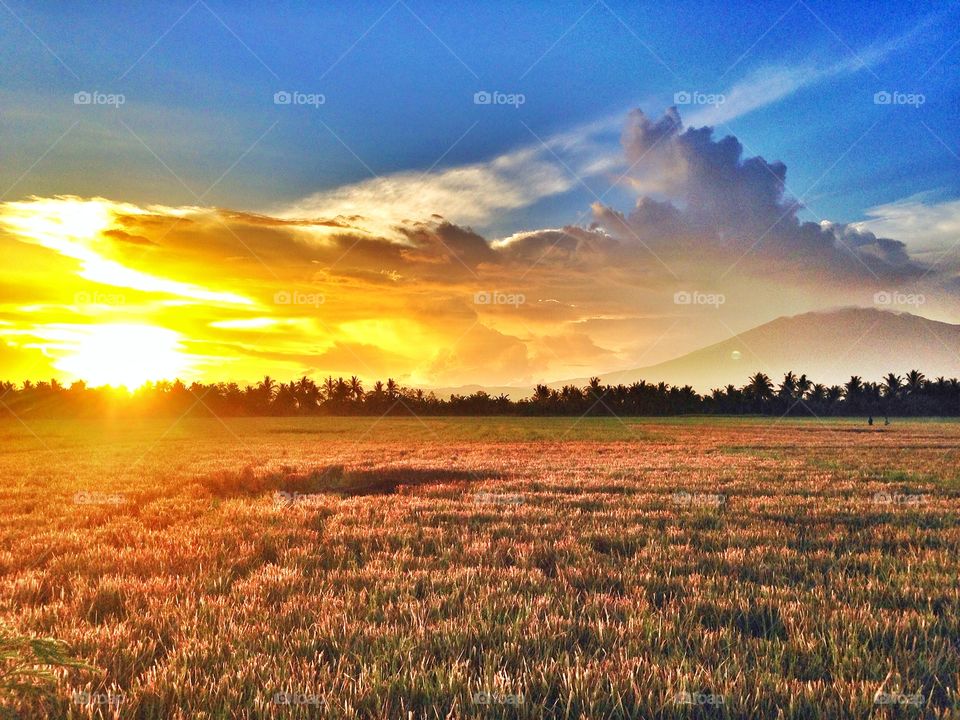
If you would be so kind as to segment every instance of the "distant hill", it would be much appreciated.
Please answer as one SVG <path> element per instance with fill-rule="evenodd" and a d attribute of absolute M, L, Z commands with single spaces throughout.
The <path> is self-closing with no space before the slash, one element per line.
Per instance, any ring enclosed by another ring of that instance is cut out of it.
<path fill-rule="evenodd" d="M 855 374 L 866 380 L 878 380 L 891 370 L 901 375 L 915 367 L 931 378 L 938 376 L 960 377 L 960 325 L 935 321 L 914 315 L 870 308 L 845 308 L 779 318 L 723 341 L 660 364 L 602 374 L 604 384 L 628 384 L 641 379 L 654 383 L 662 381 L 675 385 L 691 385 L 701 393 L 731 383 L 741 387 L 753 372 L 765 372 L 777 382 L 787 370 L 806 374 L 812 381 L 827 384 L 841 384 Z M 474 385 L 455 388 L 439 388 L 434 391 L 442 398 L 452 393 L 467 394 L 482 389 L 493 395 L 504 393 L 515 399 L 530 396 L 533 387 L 483 387 Z M 571 383 L 582 386 L 588 383 L 588 377 L 549 382 L 552 388 Z"/>
<path fill-rule="evenodd" d="M 779 318 L 727 340 L 656 365 L 606 374 L 602 379 L 607 384 L 629 383 L 639 379 L 681 385 L 689 384 L 702 392 L 731 383 L 742 386 L 750 374 L 759 371 L 767 373 L 776 381 L 788 370 L 807 374 L 812 381 L 838 385 L 856 374 L 867 380 L 877 380 L 890 371 L 903 375 L 908 369 L 918 368 L 931 378 L 938 376 L 960 377 L 960 326 L 931 320 L 910 314 L 869 308 L 848 308 Z M 589 379 L 577 379 L 569 382 L 583 384 Z"/>

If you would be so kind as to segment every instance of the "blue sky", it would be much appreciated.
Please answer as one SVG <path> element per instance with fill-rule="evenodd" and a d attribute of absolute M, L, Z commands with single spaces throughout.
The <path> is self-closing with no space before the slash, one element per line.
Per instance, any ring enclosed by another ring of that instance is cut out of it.
<path fill-rule="evenodd" d="M 800 196 L 811 186 L 809 218 L 855 221 L 869 208 L 924 192 L 940 200 L 958 197 L 959 161 L 957 8 L 934 2 L 865 7 L 862 3 L 728 3 L 711 8 L 695 2 L 653 6 L 609 2 L 447 4 L 411 0 L 365 4 L 220 3 L 202 2 L 70 5 L 11 2 L 0 13 L 4 148 L 3 189 L 20 179 L 5 198 L 64 193 L 173 204 L 204 202 L 259 211 L 282 206 L 312 193 L 400 171 L 435 170 L 484 161 L 637 107 L 658 115 L 679 92 L 727 93 L 739 83 L 761 85 L 775 73 L 805 69 L 819 79 L 788 84 L 784 94 L 717 126 L 717 134 L 735 133 L 747 150 L 787 163 L 789 189 Z M 569 190 L 475 224 L 493 234 L 575 221 L 595 198 L 610 186 L 610 174 L 590 176 L 568 163 L 577 178 Z M 74 106 L 72 94 L 80 89 L 125 95 L 120 108 Z M 319 108 L 275 106 L 272 94 L 280 89 L 325 95 Z M 480 89 L 525 95 L 522 107 L 474 105 L 472 95 Z M 872 95 L 883 90 L 924 94 L 923 106 L 877 106 Z M 616 125 L 596 140 L 616 152 Z M 685 118 L 699 108 L 680 107 Z M 615 190 L 606 200 L 626 200 Z"/>

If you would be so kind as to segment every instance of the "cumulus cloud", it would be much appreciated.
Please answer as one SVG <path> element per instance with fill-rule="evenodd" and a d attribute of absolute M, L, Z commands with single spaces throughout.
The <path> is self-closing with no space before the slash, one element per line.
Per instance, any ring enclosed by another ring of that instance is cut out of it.
<path fill-rule="evenodd" d="M 717 139 L 711 127 L 685 128 L 676 107 L 671 107 L 656 121 L 638 109 L 629 113 L 622 136 L 624 152 L 635 168 L 630 172 L 636 189 L 657 194 L 667 199 L 641 195 L 633 211 L 626 215 L 599 204 L 594 208 L 596 223 L 627 243 L 633 238 L 682 263 L 681 252 L 707 248 L 715 258 L 736 264 L 776 261 L 791 272 L 805 267 L 816 272 L 817 281 L 863 276 L 877 280 L 884 277 L 905 278 L 921 275 L 924 267 L 910 257 L 903 241 L 877 237 L 868 231 L 840 224 L 804 222 L 797 216 L 803 205 L 786 194 L 786 167 L 782 162 L 744 156 L 742 143 L 730 135 Z"/>

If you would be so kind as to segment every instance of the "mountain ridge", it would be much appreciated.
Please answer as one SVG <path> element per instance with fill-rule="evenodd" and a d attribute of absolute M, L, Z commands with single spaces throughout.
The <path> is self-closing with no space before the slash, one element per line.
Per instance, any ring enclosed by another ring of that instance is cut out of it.
<path fill-rule="evenodd" d="M 960 377 L 960 325 L 930 319 L 909 313 L 875 308 L 847 307 L 779 317 L 721 341 L 661 363 L 616 371 L 599 375 L 605 384 L 628 384 L 640 380 L 692 386 L 701 393 L 730 384 L 742 386 L 753 373 L 765 372 L 776 382 L 788 370 L 806 374 L 813 381 L 827 385 L 844 383 L 852 374 L 876 382 L 889 371 L 901 375 L 914 367 L 932 378 L 940 375 Z M 491 394 L 506 393 L 513 399 L 530 396 L 534 387 L 469 385 L 456 388 L 438 388 L 433 391 L 444 398 L 451 393 L 468 394 L 482 389 Z M 549 387 L 588 384 L 589 376 L 546 382 Z"/>

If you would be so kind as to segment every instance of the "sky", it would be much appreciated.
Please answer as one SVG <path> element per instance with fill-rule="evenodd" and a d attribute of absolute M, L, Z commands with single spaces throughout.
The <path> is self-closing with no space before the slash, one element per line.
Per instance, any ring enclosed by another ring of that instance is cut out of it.
<path fill-rule="evenodd" d="M 64 4 L 0 2 L 0 250 L 0 376 L 135 385 L 149 379 L 239 380 L 353 374 L 426 386 L 519 385 L 653 365 L 785 315 L 842 306 L 879 307 L 958 323 L 960 212 L 960 5 L 953 3 L 760 2 L 704 3 L 529 2 L 223 3 Z"/>

